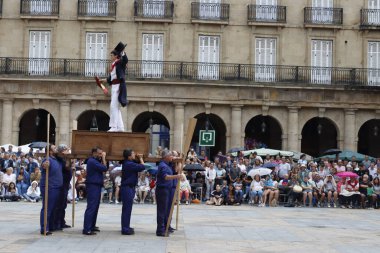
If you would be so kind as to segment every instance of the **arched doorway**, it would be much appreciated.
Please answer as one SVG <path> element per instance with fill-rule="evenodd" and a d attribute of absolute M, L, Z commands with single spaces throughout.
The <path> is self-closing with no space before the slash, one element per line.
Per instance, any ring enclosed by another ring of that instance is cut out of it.
<path fill-rule="evenodd" d="M 281 149 L 282 147 L 282 131 L 281 127 L 279 123 L 274 117 L 268 116 L 259 115 L 252 118 L 247 124 L 245 130 L 245 148 L 248 149 L 264 148 Z"/>
<path fill-rule="evenodd" d="M 205 150 L 209 158 L 213 159 L 216 154 L 221 150 L 224 154 L 226 151 L 226 127 L 224 122 L 218 115 L 214 114 L 208 114 L 202 113 L 195 116 L 197 122 L 193 136 L 192 141 L 192 145 L 199 155 L 201 150 Z M 215 147 L 199 147 L 199 134 L 200 130 L 215 130 Z"/>
<path fill-rule="evenodd" d="M 109 122 L 110 118 L 107 113 L 104 112 L 99 110 L 87 110 L 80 114 L 78 118 L 77 119 L 77 129 L 80 130 L 92 130 L 96 131 L 96 127 L 98 131 L 108 131 L 109 129 Z"/>
<path fill-rule="evenodd" d="M 47 142 L 47 116 L 49 112 L 43 109 L 33 109 L 26 112 L 22 117 L 19 124 L 19 145 L 24 145 L 36 141 L 42 141 Z M 50 130 L 49 139 L 50 143 L 55 143 L 55 134 L 56 123 L 54 118 L 50 113 Z"/>
<path fill-rule="evenodd" d="M 358 135 L 358 152 L 360 153 L 369 155 L 375 157 L 380 157 L 380 120 L 378 119 L 373 119 L 366 122 L 360 127 Z"/>
<path fill-rule="evenodd" d="M 168 121 L 165 116 L 158 112 L 144 112 L 138 115 L 133 122 L 132 127 L 132 132 L 137 132 L 150 133 L 151 144 L 150 146 L 151 148 L 150 153 L 154 155 L 157 147 L 160 146 L 163 148 L 170 148 L 170 126 Z"/>
<path fill-rule="evenodd" d="M 337 148 L 337 130 L 334 124 L 331 120 L 327 118 L 323 118 L 315 117 L 306 122 L 302 130 L 301 152 L 308 154 L 314 157 L 318 157 L 322 155 L 322 153 L 328 149 Z"/>

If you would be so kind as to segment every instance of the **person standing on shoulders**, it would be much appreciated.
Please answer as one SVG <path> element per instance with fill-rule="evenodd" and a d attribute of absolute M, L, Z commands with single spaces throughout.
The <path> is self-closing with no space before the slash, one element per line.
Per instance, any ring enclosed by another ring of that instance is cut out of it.
<path fill-rule="evenodd" d="M 126 235 L 134 235 L 134 229 L 130 227 L 130 223 L 133 203 L 133 200 L 135 196 L 135 190 L 138 180 L 138 173 L 143 171 L 145 168 L 143 159 L 141 156 L 137 156 L 138 160 L 139 160 L 139 164 L 135 162 L 136 156 L 135 152 L 131 149 L 125 149 L 123 153 L 124 160 L 122 164 L 122 176 L 121 187 L 120 191 L 122 203 L 121 228 L 121 234 Z"/>
<path fill-rule="evenodd" d="M 96 235 L 95 231 L 96 232 L 100 232 L 99 227 L 96 226 L 96 222 L 100 203 L 101 193 L 101 189 L 103 185 L 104 178 L 103 173 L 107 171 L 106 160 L 106 154 L 100 147 L 96 147 L 92 149 L 92 156 L 88 159 L 87 164 L 87 176 L 86 180 L 87 200 L 87 205 L 84 217 L 84 224 L 82 233 L 85 235 Z"/>
<path fill-rule="evenodd" d="M 173 161 L 173 156 L 170 150 L 163 150 L 162 153 L 162 159 L 159 164 L 158 169 L 157 175 L 156 190 L 157 212 L 157 223 L 156 236 L 165 236 L 165 232 L 168 219 L 169 206 L 171 191 L 173 185 L 172 180 L 177 180 L 181 178 L 181 175 L 173 175 L 173 171 L 169 164 Z"/>

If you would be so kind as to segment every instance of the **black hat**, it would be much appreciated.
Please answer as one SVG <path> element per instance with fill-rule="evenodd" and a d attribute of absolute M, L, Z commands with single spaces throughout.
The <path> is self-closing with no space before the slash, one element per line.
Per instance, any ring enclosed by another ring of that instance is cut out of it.
<path fill-rule="evenodd" d="M 125 48 L 127 45 L 128 44 L 124 44 L 121 42 L 120 41 L 114 49 L 116 51 L 120 54 Z"/>

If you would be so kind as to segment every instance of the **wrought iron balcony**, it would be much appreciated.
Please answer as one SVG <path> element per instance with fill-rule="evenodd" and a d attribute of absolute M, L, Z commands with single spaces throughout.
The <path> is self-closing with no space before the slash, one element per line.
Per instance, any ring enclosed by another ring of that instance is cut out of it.
<path fill-rule="evenodd" d="M 3 0 L 0 0 L 0 18 L 2 15 L 2 10 Z"/>
<path fill-rule="evenodd" d="M 149 61 L 129 61 L 126 76 L 127 80 L 142 80 L 159 79 L 167 81 L 203 81 L 232 83 L 234 82 L 251 84 L 258 83 L 273 85 L 289 84 L 292 85 L 339 86 L 356 87 L 375 87 L 380 88 L 380 69 L 342 68 L 328 68 L 304 66 L 262 65 L 236 64 L 217 64 L 190 62 L 173 62 L 167 61 L 163 62 Z M 54 59 L 18 58 L 0 58 L 0 76 L 7 76 L 14 75 L 21 76 L 59 78 L 66 77 L 91 78 L 96 75 L 103 76 L 108 75 L 110 61 L 106 60 L 62 59 Z"/>
<path fill-rule="evenodd" d="M 165 19 L 171 19 L 173 18 L 174 10 L 174 5 L 173 1 L 164 1 L 144 0 L 135 0 L 134 5 L 134 14 L 135 18 L 144 19 L 156 19 L 160 20 Z"/>
<path fill-rule="evenodd" d="M 273 23 L 286 23 L 286 6 L 282 6 L 262 5 L 248 5 L 248 21 L 251 22 Z"/>
<path fill-rule="evenodd" d="M 197 20 L 201 20 L 220 21 L 229 21 L 229 15 L 230 5 L 228 4 L 208 3 L 192 2 L 191 5 L 191 18 Z"/>
<path fill-rule="evenodd" d="M 115 0 L 78 0 L 78 17 L 105 17 L 114 18 L 116 17 L 116 13 L 117 1 Z"/>
<path fill-rule="evenodd" d="M 361 9 L 360 13 L 361 15 L 361 24 L 360 22 L 361 28 L 380 28 L 380 9 Z"/>
<path fill-rule="evenodd" d="M 304 24 L 328 25 L 341 26 L 343 23 L 343 9 L 341 8 L 322 8 L 306 7 L 304 10 Z"/>
<path fill-rule="evenodd" d="M 60 0 L 21 0 L 20 9 L 20 13 L 21 15 L 34 16 L 58 16 L 59 14 Z"/>

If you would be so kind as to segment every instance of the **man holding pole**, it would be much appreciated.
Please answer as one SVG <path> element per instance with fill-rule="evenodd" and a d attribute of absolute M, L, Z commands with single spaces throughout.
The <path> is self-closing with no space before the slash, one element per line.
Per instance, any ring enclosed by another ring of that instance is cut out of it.
<path fill-rule="evenodd" d="M 156 187 L 157 214 L 157 223 L 156 236 L 165 236 L 165 231 L 168 220 L 168 214 L 170 210 L 169 201 L 173 184 L 172 180 L 180 179 L 181 175 L 173 175 L 173 171 L 169 164 L 173 161 L 173 156 L 170 150 L 163 150 L 162 153 L 162 159 L 159 164 L 158 169 Z"/>
<path fill-rule="evenodd" d="M 45 201 L 42 201 L 42 207 L 40 215 L 40 231 L 43 236 L 44 233 L 44 226 L 45 228 L 44 216 L 45 208 L 47 208 L 46 233 L 46 235 L 50 235 L 53 233 L 50 231 L 54 230 L 54 213 L 57 206 L 57 202 L 59 198 L 60 190 L 63 184 L 62 165 L 58 161 L 54 155 L 57 151 L 55 145 L 49 144 L 49 158 L 42 161 L 42 174 L 40 182 L 41 195 L 42 199 L 45 199 L 45 195 L 46 171 L 49 170 L 48 177 L 48 193 L 47 191 L 48 196 L 47 207 L 45 205 Z"/>
<path fill-rule="evenodd" d="M 96 147 L 92 149 L 92 156 L 88 159 L 87 164 L 87 176 L 86 180 L 87 200 L 87 206 L 84 217 L 84 224 L 82 233 L 85 235 L 96 235 L 96 231 L 100 231 L 98 227 L 96 227 L 96 222 L 100 203 L 101 193 L 101 189 L 103 185 L 104 179 L 103 172 L 107 172 L 106 154 L 100 147 Z"/>

